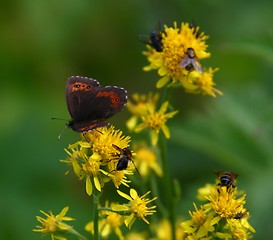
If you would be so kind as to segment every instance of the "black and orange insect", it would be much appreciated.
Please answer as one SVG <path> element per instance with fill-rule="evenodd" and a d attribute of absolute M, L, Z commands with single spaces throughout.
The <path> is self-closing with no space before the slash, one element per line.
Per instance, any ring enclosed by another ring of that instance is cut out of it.
<path fill-rule="evenodd" d="M 218 177 L 219 179 L 219 183 L 218 185 L 222 186 L 226 186 L 228 188 L 232 186 L 233 187 L 235 187 L 234 183 L 238 175 L 238 174 L 231 172 L 225 171 L 227 172 L 217 172 Z"/>
<path fill-rule="evenodd" d="M 114 144 L 111 145 L 120 153 L 116 153 L 114 156 L 118 158 L 117 166 L 116 167 L 116 171 L 126 170 L 130 163 L 131 161 L 134 165 L 134 166 L 138 173 L 139 173 L 138 170 L 135 165 L 132 159 L 132 153 L 130 149 L 131 148 L 125 147 L 127 148 L 121 148 Z"/>
<path fill-rule="evenodd" d="M 197 57 L 193 48 L 188 48 L 181 60 L 180 64 L 181 68 L 183 68 L 189 71 L 191 71 L 195 70 L 199 72 L 199 73 L 203 73 L 202 67 Z"/>

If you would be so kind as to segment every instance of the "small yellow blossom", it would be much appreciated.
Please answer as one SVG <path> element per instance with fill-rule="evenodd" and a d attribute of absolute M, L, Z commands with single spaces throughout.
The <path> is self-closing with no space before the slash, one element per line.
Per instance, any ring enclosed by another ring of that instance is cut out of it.
<path fill-rule="evenodd" d="M 198 94 L 209 95 L 213 97 L 216 97 L 216 93 L 222 96 L 222 92 L 215 88 L 215 84 L 213 81 L 213 75 L 218 69 L 219 68 L 214 69 L 210 68 L 202 73 L 196 72 L 198 71 L 193 71 L 188 73 L 187 77 L 179 79 L 180 82 L 185 89 L 186 92 L 191 93 Z"/>
<path fill-rule="evenodd" d="M 256 230 L 249 224 L 248 219 L 249 213 L 244 207 L 246 200 L 246 193 L 238 197 L 237 187 L 232 187 L 222 186 L 218 184 L 214 185 L 208 184 L 204 187 L 199 189 L 198 194 L 198 199 L 209 201 L 198 208 L 194 203 L 195 212 L 190 212 L 191 219 L 180 223 L 186 234 L 185 239 L 215 239 L 216 237 L 220 239 L 229 239 L 246 240 L 252 238 L 252 233 Z"/>
<path fill-rule="evenodd" d="M 147 240 L 147 239 L 146 235 L 148 235 L 144 233 L 132 232 L 130 230 L 130 233 L 126 235 L 125 239 L 128 240 Z"/>
<path fill-rule="evenodd" d="M 156 234 L 156 238 L 155 239 L 153 238 L 152 240 L 172 240 L 172 233 L 171 224 L 169 220 L 167 219 L 162 219 L 159 223 L 158 225 L 154 225 L 152 226 L 152 230 L 154 230 Z M 175 228 L 175 233 L 176 239 L 182 239 L 182 238 L 184 234 L 183 230 L 179 224 L 177 224 Z"/>
<path fill-rule="evenodd" d="M 101 155 L 102 159 L 107 161 L 113 158 L 113 154 L 115 151 L 113 144 L 119 146 L 120 148 L 124 148 L 128 147 L 130 141 L 130 137 L 128 136 L 122 136 L 123 132 L 119 130 L 115 130 L 114 126 L 109 126 L 111 127 L 106 127 L 98 128 L 92 131 L 85 133 L 84 137 L 85 137 L 90 144 L 92 150 L 100 155 Z"/>
<path fill-rule="evenodd" d="M 55 216 L 50 210 L 49 214 L 41 210 L 39 211 L 47 217 L 45 218 L 38 216 L 36 216 L 37 221 L 38 221 L 43 225 L 41 226 L 35 226 L 38 228 L 33 230 L 33 231 L 38 232 L 45 234 L 50 234 L 52 240 L 66 240 L 66 238 L 55 234 L 62 234 L 71 230 L 73 227 L 63 222 L 65 221 L 69 221 L 76 220 L 72 218 L 65 216 L 69 208 L 65 207 L 66 208 L 63 208 L 61 212 L 57 215 Z"/>
<path fill-rule="evenodd" d="M 123 211 L 131 213 L 130 214 L 130 215 L 125 217 L 125 225 L 130 229 L 136 219 L 136 218 L 140 218 L 149 225 L 148 219 L 147 221 L 146 217 L 147 215 L 151 215 L 157 211 L 155 210 L 156 206 L 148 207 L 147 205 L 151 202 L 157 199 L 156 197 L 150 200 L 145 198 L 150 192 L 148 192 L 145 194 L 141 196 L 138 195 L 137 191 L 131 188 L 130 191 L 130 196 L 118 190 L 117 191 L 119 195 L 128 200 L 129 200 L 129 203 L 124 205 L 116 205 L 112 207 L 113 210 L 118 211 Z"/>
<path fill-rule="evenodd" d="M 223 187 L 219 186 L 212 189 L 211 192 L 210 196 L 208 196 L 209 203 L 205 205 L 205 208 L 210 209 L 208 208 L 213 208 L 213 209 L 217 214 L 223 218 L 233 218 L 235 217 L 237 213 L 245 211 L 243 206 L 246 202 L 245 198 L 246 194 L 239 198 L 236 198 L 237 194 L 237 192 L 236 188 L 232 189 L 233 188 L 228 188 L 224 186 Z"/>
<path fill-rule="evenodd" d="M 198 75 L 196 70 L 188 70 L 182 67 L 181 66 L 181 62 L 184 58 L 189 48 L 193 49 L 195 54 L 196 59 L 201 60 L 210 57 L 211 53 L 207 52 L 207 47 L 206 40 L 209 38 L 204 33 L 199 31 L 199 27 L 192 27 L 187 23 L 182 23 L 180 27 L 178 27 L 175 21 L 173 27 L 164 26 L 164 34 L 162 34 L 162 51 L 159 52 L 148 44 L 147 49 L 144 53 L 151 65 L 144 67 L 144 71 L 157 70 L 160 77 L 156 85 L 160 89 L 168 84 L 172 85 L 180 82 L 187 92 L 192 93 L 196 93 L 207 94 L 213 96 L 217 93 L 221 94 L 221 92 L 213 87 L 215 84 L 212 79 L 214 70 L 210 69 Z"/>
<path fill-rule="evenodd" d="M 147 109 L 147 113 L 144 115 L 142 115 L 142 119 L 143 123 L 140 123 L 135 129 L 136 132 L 139 132 L 146 128 L 151 129 L 151 135 L 152 145 L 156 145 L 158 141 L 158 136 L 161 129 L 168 140 L 170 137 L 170 133 L 169 129 L 166 124 L 167 120 L 171 118 L 175 115 L 176 115 L 178 111 L 174 111 L 167 113 L 166 112 L 168 108 L 169 103 L 167 101 L 162 104 L 162 105 L 158 111 L 156 111 L 154 107 Z"/>
<path fill-rule="evenodd" d="M 159 94 L 157 94 L 149 93 L 148 95 L 134 94 L 132 95 L 132 99 L 128 101 L 127 106 L 126 104 L 128 111 L 134 115 L 128 120 L 126 124 L 129 130 L 134 130 L 139 121 L 139 118 L 147 113 L 147 109 L 154 108 L 155 108 L 159 98 Z"/>
<path fill-rule="evenodd" d="M 158 162 L 158 159 L 155 152 L 152 148 L 150 148 L 144 144 L 138 144 L 140 145 L 135 145 L 134 148 L 136 156 L 135 159 L 136 165 L 139 170 L 141 176 L 145 176 L 149 175 L 150 171 L 154 171 L 157 175 L 161 177 L 163 176 L 163 172 Z"/>
<path fill-rule="evenodd" d="M 103 210 L 104 211 L 100 211 L 100 216 L 102 216 L 102 218 L 99 222 L 99 231 L 102 237 L 105 238 L 107 237 L 113 232 L 118 236 L 119 240 L 123 240 L 125 239 L 120 228 L 124 223 L 124 216 L 121 215 L 117 213 L 111 211 Z M 86 224 L 85 229 L 86 231 L 91 232 L 92 235 L 94 231 L 94 225 L 93 221 L 90 221 L 90 222 Z M 109 206 L 108 202 L 106 202 L 105 207 L 106 208 L 110 207 Z M 111 203 L 110 206 L 111 209 L 115 204 L 115 203 Z"/>
<path fill-rule="evenodd" d="M 87 133 L 82 134 L 82 140 L 70 145 L 65 151 L 69 155 L 66 159 L 61 161 L 71 166 L 79 180 L 85 180 L 86 186 L 86 191 L 89 196 L 92 195 L 94 187 L 100 192 L 105 183 L 111 180 L 117 189 L 122 184 L 128 187 L 129 181 L 126 176 L 132 174 L 132 171 L 125 169 L 116 172 L 116 168 L 119 158 L 116 153 L 116 149 L 112 146 L 115 145 L 122 149 L 128 147 L 130 140 L 130 136 L 123 136 L 121 130 L 115 130 L 113 126 L 108 127 L 110 128 L 105 127 L 97 129 Z"/>

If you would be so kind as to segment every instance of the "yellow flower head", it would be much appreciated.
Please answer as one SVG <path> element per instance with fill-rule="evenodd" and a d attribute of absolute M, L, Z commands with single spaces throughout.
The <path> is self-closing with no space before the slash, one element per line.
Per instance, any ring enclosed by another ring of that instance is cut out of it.
<path fill-rule="evenodd" d="M 198 190 L 198 198 L 201 200 L 205 200 L 209 201 L 198 209 L 194 204 L 195 212 L 190 212 L 191 219 L 187 221 L 182 222 L 181 225 L 187 235 L 186 239 L 213 239 L 217 238 L 224 239 L 239 239 L 244 240 L 251 238 L 252 234 L 255 230 L 248 222 L 249 213 L 244 207 L 246 200 L 245 201 L 246 193 L 238 198 L 237 187 L 231 185 L 227 186 L 223 186 L 218 183 L 213 186 L 209 184 Z"/>
<path fill-rule="evenodd" d="M 121 215 L 117 213 L 111 211 L 103 210 L 104 211 L 100 211 L 100 215 L 103 216 L 102 220 L 99 221 L 99 231 L 102 237 L 105 238 L 111 234 L 111 232 L 113 232 L 117 235 L 120 240 L 122 240 L 125 238 L 124 237 L 120 228 L 121 228 L 124 223 L 124 216 Z M 90 222 L 86 224 L 85 229 L 86 231 L 91 232 L 92 235 L 94 231 L 94 225 L 93 221 L 90 221 Z M 106 201 L 105 208 L 109 208 L 109 203 L 107 202 Z M 110 206 L 111 209 L 115 204 L 115 203 L 111 203 Z"/>
<path fill-rule="evenodd" d="M 222 96 L 222 92 L 215 88 L 215 84 L 213 81 L 213 76 L 214 72 L 218 71 L 218 68 L 214 69 L 210 68 L 202 73 L 200 73 L 196 71 L 189 72 L 186 78 L 183 78 L 179 79 L 180 82 L 185 89 L 185 91 L 189 93 L 198 94 L 209 95 L 213 97 L 216 97 L 216 93 Z"/>
<path fill-rule="evenodd" d="M 131 230 L 130 233 L 127 234 L 125 238 L 127 240 L 146 240 L 147 238 L 146 234 L 147 235 L 146 233 L 132 232 Z"/>
<path fill-rule="evenodd" d="M 186 58 L 188 50 L 192 49 L 194 54 L 189 61 L 195 61 L 196 65 L 200 65 L 199 60 L 210 57 L 211 53 L 207 52 L 207 45 L 205 41 L 209 38 L 202 32 L 200 32 L 199 27 L 193 27 L 186 23 L 182 23 L 180 27 L 178 27 L 175 21 L 173 27 L 164 26 L 164 30 L 162 34 L 162 51 L 159 52 L 149 45 L 147 45 L 147 51 L 144 53 L 151 65 L 144 67 L 144 71 L 157 70 L 160 77 L 161 77 L 158 81 L 156 86 L 159 88 L 163 87 L 167 84 L 181 83 L 188 93 L 199 93 L 213 95 L 210 91 L 220 93 L 213 88 L 214 84 L 212 81 L 212 74 L 211 70 L 198 77 L 195 81 L 195 83 L 191 83 L 192 79 L 188 79 L 191 72 L 202 72 L 195 69 L 187 69 L 181 66 L 182 61 Z M 191 89 L 194 87 L 194 91 Z"/>
<path fill-rule="evenodd" d="M 86 191 L 88 195 L 92 195 L 94 187 L 100 192 L 104 184 L 110 180 L 112 180 L 117 189 L 121 183 L 127 187 L 129 182 L 126 178 L 126 174 L 132 174 L 132 172 L 126 169 L 118 171 L 116 169 L 120 156 L 114 146 L 118 146 L 120 149 L 127 148 L 131 138 L 127 136 L 123 136 L 121 130 L 115 130 L 113 126 L 108 128 L 107 127 L 99 128 L 90 132 L 83 134 L 83 139 L 71 145 L 65 150 L 68 155 L 67 159 L 62 161 L 71 166 L 77 176 L 81 180 L 85 179 L 86 185 Z"/>
<path fill-rule="evenodd" d="M 43 225 L 41 226 L 37 226 L 37 229 L 34 229 L 33 231 L 42 233 L 46 233 L 51 235 L 51 239 L 61 239 L 65 240 L 66 238 L 59 236 L 55 234 L 61 234 L 66 232 L 72 229 L 73 227 L 63 222 L 66 221 L 70 221 L 74 220 L 73 218 L 65 216 L 69 208 L 65 206 L 59 214 L 55 216 L 50 210 L 49 214 L 41 210 L 39 211 L 47 217 L 45 218 L 38 216 L 36 216 L 37 221 L 38 221 Z"/>
<path fill-rule="evenodd" d="M 161 130 L 162 130 L 166 138 L 170 139 L 170 133 L 169 129 L 166 124 L 167 120 L 171 118 L 175 115 L 176 115 L 178 111 L 174 111 L 167 113 L 166 112 L 169 104 L 168 102 L 164 102 L 158 111 L 155 110 L 155 108 L 148 108 L 146 114 L 142 116 L 142 119 L 143 123 L 140 123 L 135 129 L 136 132 L 139 132 L 146 128 L 151 129 L 151 135 L 152 145 L 156 145 L 158 141 L 158 135 L 160 131 Z"/>
<path fill-rule="evenodd" d="M 126 123 L 129 130 L 134 130 L 138 122 L 139 118 L 147 113 L 147 109 L 154 108 L 155 108 L 159 98 L 159 94 L 154 94 L 150 93 L 147 95 L 133 94 L 132 97 L 132 99 L 128 101 L 127 105 L 126 105 L 130 113 L 134 114 L 133 115 Z"/>
<path fill-rule="evenodd" d="M 84 137 L 85 137 L 90 144 L 91 146 L 92 151 L 97 153 L 101 156 L 103 160 L 109 160 L 113 158 L 113 154 L 115 151 L 113 144 L 118 146 L 121 148 L 125 148 L 129 146 L 130 138 L 129 136 L 124 136 L 122 135 L 122 131 L 114 129 L 114 126 L 109 126 L 111 127 L 106 127 L 98 128 L 95 130 L 85 133 Z"/>
<path fill-rule="evenodd" d="M 172 240 L 172 232 L 171 234 L 172 229 L 171 228 L 171 224 L 169 220 L 167 219 L 162 219 L 157 225 L 153 225 L 152 228 L 156 233 L 157 238 L 155 239 L 164 240 Z M 175 231 L 176 239 L 182 239 L 183 235 L 184 235 L 183 230 L 179 224 L 176 224 Z"/>
<path fill-rule="evenodd" d="M 228 188 L 224 186 L 223 187 L 219 186 L 212 189 L 211 192 L 210 196 L 208 196 L 208 200 L 211 202 L 207 205 L 208 208 L 211 207 L 213 208 L 215 212 L 223 218 L 233 218 L 237 215 L 236 214 L 240 212 L 244 212 L 245 210 L 243 207 L 246 202 L 245 197 L 246 197 L 245 193 L 242 197 L 238 198 L 237 197 L 237 193 L 236 188 Z"/>
<path fill-rule="evenodd" d="M 125 218 L 125 224 L 128 228 L 132 228 L 131 227 L 136 219 L 136 218 L 140 218 L 149 225 L 148 219 L 147 221 L 146 216 L 148 215 L 152 215 L 157 210 L 153 210 L 157 207 L 156 206 L 148 207 L 147 205 L 151 202 L 157 199 L 156 198 L 156 197 L 150 200 L 145 198 L 150 192 L 148 192 L 142 196 L 139 196 L 136 190 L 132 189 L 130 189 L 130 196 L 118 190 L 117 191 L 119 195 L 128 200 L 129 200 L 129 203 L 125 205 L 119 205 L 113 206 L 112 210 L 119 211 L 126 211 L 130 213 L 130 215 Z"/>
<path fill-rule="evenodd" d="M 145 144 L 134 145 L 135 155 L 136 153 L 135 161 L 136 165 L 139 170 L 141 176 L 145 176 L 149 175 L 150 171 L 154 171 L 157 175 L 161 177 L 163 176 L 163 172 L 158 162 L 158 159 L 155 152 L 152 148 L 150 148 Z"/>

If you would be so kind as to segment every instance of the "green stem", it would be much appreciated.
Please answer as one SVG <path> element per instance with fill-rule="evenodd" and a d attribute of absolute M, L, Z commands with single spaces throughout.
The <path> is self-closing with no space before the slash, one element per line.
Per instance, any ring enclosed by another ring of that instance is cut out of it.
<path fill-rule="evenodd" d="M 75 230 L 75 229 L 72 228 L 68 230 L 69 233 L 74 235 L 78 237 L 79 239 L 83 240 L 87 240 L 87 238 L 85 237 Z"/>
<path fill-rule="evenodd" d="M 98 190 L 95 190 L 93 194 L 93 199 L 94 211 L 93 215 L 94 227 L 94 240 L 99 240 L 99 223 L 98 225 L 99 219 L 99 198 L 100 192 L 99 194 Z"/>
<path fill-rule="evenodd" d="M 158 183 L 157 179 L 156 178 L 155 174 L 152 174 L 150 181 L 151 185 L 152 193 L 153 193 L 153 197 L 159 196 Z M 166 218 L 168 217 L 168 212 L 164 205 L 163 204 L 161 200 L 161 198 L 157 198 L 156 203 L 157 201 L 157 206 L 162 215 Z"/>
<path fill-rule="evenodd" d="M 165 138 L 161 132 L 159 142 L 161 156 L 163 171 L 164 175 L 163 176 L 163 180 L 165 185 L 166 195 L 166 206 L 168 206 L 169 212 L 169 217 L 171 225 L 172 236 L 172 240 L 176 240 L 175 231 L 176 220 L 175 218 L 174 199 L 174 191 L 171 176 L 170 178 L 170 173 L 167 160 L 166 147 L 166 142 Z"/>

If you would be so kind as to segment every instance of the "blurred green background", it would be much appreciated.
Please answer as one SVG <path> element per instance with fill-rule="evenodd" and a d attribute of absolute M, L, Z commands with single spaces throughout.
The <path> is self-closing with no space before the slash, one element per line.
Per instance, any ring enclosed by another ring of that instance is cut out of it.
<path fill-rule="evenodd" d="M 141 53 L 146 47 L 138 41 L 138 34 L 149 34 L 159 21 L 171 26 L 174 21 L 194 21 L 211 37 L 207 40 L 212 57 L 201 62 L 205 66 L 220 67 L 220 71 L 215 74 L 215 82 L 224 95 L 216 98 L 185 94 L 182 89 L 176 89 L 172 98 L 173 106 L 180 110 L 179 116 L 172 120 L 171 125 L 172 137 L 168 146 L 168 155 L 173 177 L 178 178 L 182 188 L 182 199 L 178 212 L 188 219 L 188 210 L 192 210 L 192 202 L 196 200 L 196 190 L 207 182 L 214 182 L 213 170 L 231 170 L 239 174 L 237 185 L 247 193 L 247 207 L 251 214 L 250 222 L 256 230 L 255 239 L 273 239 L 273 103 L 272 91 L 273 59 L 273 1 L 216 0 L 178 1 L 138 1 L 122 0 L 118 1 L 56 0 L 15 0 L 2 2 L 0 12 L 0 77 L 1 81 L 0 94 L 0 131 L 1 157 L 0 180 L 0 239 L 40 239 L 40 235 L 31 231 L 37 224 L 35 217 L 40 209 L 57 213 L 65 206 L 70 206 L 69 215 L 79 220 L 73 224 L 83 233 L 82 227 L 91 217 L 89 213 L 91 198 L 84 194 L 84 187 L 73 174 L 65 176 L 66 167 L 58 161 L 66 156 L 63 148 L 79 139 L 79 135 L 67 129 L 59 142 L 56 137 L 66 123 L 62 121 L 52 121 L 50 117 L 70 118 L 66 108 L 64 91 L 66 79 L 71 75 L 83 75 L 95 78 L 103 85 L 113 84 L 125 87 L 129 93 L 152 91 L 158 78 L 156 72 L 144 73 L 141 68 L 148 63 Z M 126 132 L 125 121 L 130 116 L 125 109 L 110 121 Z"/>

